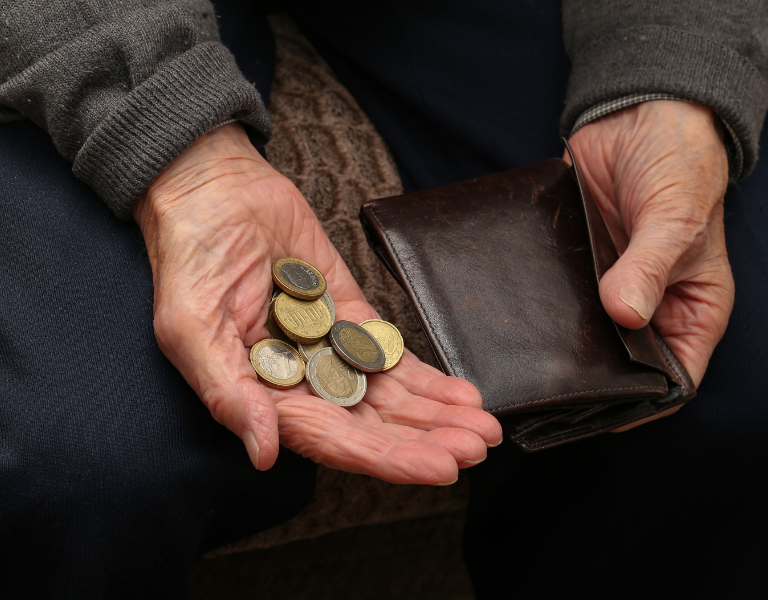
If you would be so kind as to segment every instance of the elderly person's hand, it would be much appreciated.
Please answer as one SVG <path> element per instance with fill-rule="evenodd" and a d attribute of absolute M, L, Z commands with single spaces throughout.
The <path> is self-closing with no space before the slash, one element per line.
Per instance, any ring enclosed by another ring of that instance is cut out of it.
<path fill-rule="evenodd" d="M 396 483 L 448 484 L 456 480 L 459 469 L 484 460 L 487 446 L 500 443 L 502 432 L 496 419 L 481 410 L 481 397 L 474 386 L 460 379 L 445 376 L 406 351 L 399 364 L 388 372 L 369 376 L 366 399 L 348 410 L 313 396 L 306 382 L 285 391 L 262 386 L 248 359 L 248 347 L 269 336 L 265 326 L 272 290 L 271 267 L 274 260 L 291 255 L 313 264 L 325 275 L 339 318 L 359 322 L 376 316 L 301 193 L 258 154 L 238 125 L 227 125 L 203 136 L 178 157 L 154 181 L 133 211 L 144 235 L 153 272 L 155 295 L 155 331 L 161 349 L 195 390 L 215 419 L 242 438 L 255 467 L 264 470 L 274 465 L 280 443 L 320 463 L 348 471 L 368 474 Z"/>
<path fill-rule="evenodd" d="M 728 179 L 728 166 L 719 123 L 708 108 L 683 101 L 651 101 L 603 117 L 583 127 L 571 138 L 570 143 L 621 256 L 600 282 L 600 295 L 607 312 L 618 323 L 629 328 L 639 328 L 651 321 L 687 369 L 697 386 L 701 381 L 713 350 L 724 333 L 733 304 L 734 286 L 726 251 L 723 223 L 723 201 Z"/>

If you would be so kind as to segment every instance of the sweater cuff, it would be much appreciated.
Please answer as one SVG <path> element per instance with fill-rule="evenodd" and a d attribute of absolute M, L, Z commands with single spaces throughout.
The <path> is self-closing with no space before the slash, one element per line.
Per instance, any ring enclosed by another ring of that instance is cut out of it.
<path fill-rule="evenodd" d="M 196 139 L 218 124 L 233 116 L 245 126 L 252 140 L 258 144 L 266 143 L 271 132 L 271 126 L 259 93 L 241 74 L 230 52 L 220 42 L 209 42 L 198 45 L 161 67 L 154 75 L 127 94 L 116 110 L 106 117 L 86 140 L 74 160 L 73 173 L 88 184 L 103 198 L 118 217 L 129 221 L 133 204 L 163 168 Z"/>
<path fill-rule="evenodd" d="M 685 101 L 685 99 L 670 94 L 656 93 L 644 93 L 642 94 L 635 94 L 603 102 L 589 108 L 580 115 L 569 132 L 569 137 L 573 136 L 579 129 L 591 122 L 612 113 L 644 102 L 660 100 Z M 730 177 L 733 181 L 737 180 L 743 169 L 743 151 L 739 140 L 730 124 L 720 119 L 726 131 L 725 138 L 725 147 L 728 160 Z"/>
<path fill-rule="evenodd" d="M 562 132 L 567 135 L 579 117 L 591 107 L 610 100 L 643 93 L 662 93 L 708 106 L 719 116 L 738 141 L 743 157 L 743 164 L 739 172 L 731 172 L 734 178 L 744 177 L 755 164 L 760 131 L 768 102 L 768 84 L 747 58 L 730 48 L 698 35 L 661 26 L 649 26 L 640 28 L 619 30 L 612 35 L 600 38 L 575 53 L 565 110 L 561 124 Z"/>

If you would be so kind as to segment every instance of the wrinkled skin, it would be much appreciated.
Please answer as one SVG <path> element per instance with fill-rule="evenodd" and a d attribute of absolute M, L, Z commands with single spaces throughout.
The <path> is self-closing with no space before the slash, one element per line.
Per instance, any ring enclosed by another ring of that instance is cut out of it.
<path fill-rule="evenodd" d="M 497 420 L 481 410 L 481 398 L 475 387 L 463 380 L 445 376 L 406 351 L 399 364 L 387 372 L 370 376 L 365 400 L 348 410 L 313 396 L 306 382 L 287 390 L 276 390 L 260 384 L 248 357 L 248 347 L 269 335 L 265 326 L 272 289 L 271 266 L 276 259 L 292 255 L 316 266 L 326 277 L 338 318 L 358 322 L 377 317 L 301 193 L 258 154 L 238 125 L 228 125 L 202 136 L 159 175 L 133 210 L 144 235 L 154 278 L 154 327 L 160 347 L 208 407 L 213 417 L 243 439 L 254 466 L 265 471 L 275 463 L 279 442 L 317 462 L 343 470 L 371 475 L 396 483 L 450 484 L 458 478 L 458 470 L 484 460 L 488 446 L 500 443 L 502 434 Z"/>
<path fill-rule="evenodd" d="M 724 333 L 733 304 L 734 286 L 725 245 L 723 221 L 723 200 L 728 181 L 728 165 L 719 124 L 711 111 L 703 106 L 681 101 L 652 101 L 619 111 L 586 125 L 573 136 L 570 142 L 621 256 L 600 282 L 600 296 L 606 310 L 617 323 L 629 328 L 640 328 L 651 320 L 699 386 L 714 348 Z"/>
<path fill-rule="evenodd" d="M 242 438 L 255 467 L 264 470 L 275 464 L 279 442 L 320 463 L 343 470 L 375 476 L 391 482 L 443 485 L 456 481 L 458 470 L 484 460 L 487 447 L 501 443 L 499 422 L 481 410 L 481 396 L 471 383 L 443 375 L 406 352 L 399 364 L 388 372 L 370 376 L 366 400 L 348 410 L 314 397 L 305 383 L 285 391 L 262 386 L 248 359 L 247 347 L 268 336 L 265 325 L 270 298 L 272 261 L 288 255 L 309 261 L 324 273 L 340 319 L 359 322 L 376 316 L 300 192 L 255 151 L 238 125 L 227 125 L 201 137 L 164 169 L 135 206 L 134 215 L 143 232 L 153 272 L 155 295 L 155 330 L 160 347 L 206 404 L 214 418 Z M 609 314 L 622 325 L 636 329 L 651 319 L 699 384 L 713 349 L 723 334 L 733 302 L 733 284 L 725 250 L 722 201 L 727 183 L 727 161 L 716 121 L 708 109 L 688 103 L 658 101 L 631 107 L 588 124 L 570 141 L 622 257 L 600 282 L 600 296 Z"/>

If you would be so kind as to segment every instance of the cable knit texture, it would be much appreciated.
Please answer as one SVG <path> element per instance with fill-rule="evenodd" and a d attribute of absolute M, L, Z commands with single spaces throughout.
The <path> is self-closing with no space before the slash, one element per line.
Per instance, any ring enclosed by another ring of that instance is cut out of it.
<path fill-rule="evenodd" d="M 132 204 L 162 168 L 199 136 L 219 122 L 234 115 L 250 129 L 251 138 L 265 143 L 270 134 L 269 120 L 258 92 L 241 74 L 230 52 L 220 42 L 213 6 L 206 0 L 183 0 L 159 2 L 126 0 L 120 2 L 61 0 L 0 1 L 0 123 L 28 118 L 49 132 L 59 152 L 72 163 L 75 175 L 93 187 L 119 217 L 129 219 Z"/>
<path fill-rule="evenodd" d="M 733 128 L 741 144 L 744 160 L 742 172 L 733 174 L 736 178 L 745 176 L 754 165 L 757 156 L 759 136 L 768 103 L 768 3 L 764 0 L 588 0 L 563 0 L 565 45 L 573 64 L 561 130 L 567 134 L 582 113 L 598 103 L 638 93 L 665 93 L 706 105 Z"/>

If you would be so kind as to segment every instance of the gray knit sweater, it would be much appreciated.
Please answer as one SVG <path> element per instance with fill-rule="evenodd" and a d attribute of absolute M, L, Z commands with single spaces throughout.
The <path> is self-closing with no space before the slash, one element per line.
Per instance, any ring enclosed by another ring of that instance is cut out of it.
<path fill-rule="evenodd" d="M 0 123 L 28 118 L 49 132 L 59 152 L 72 163 L 75 175 L 90 185 L 121 218 L 129 218 L 131 206 L 156 175 L 176 155 L 207 130 L 233 114 L 266 142 L 270 134 L 269 118 L 259 95 L 240 73 L 231 55 L 219 40 L 213 8 L 207 0 L 0 0 Z M 709 105 L 733 130 L 743 151 L 744 175 L 755 163 L 760 128 L 768 105 L 768 0 L 562 0 L 566 47 L 573 65 L 562 125 L 566 134 L 586 110 L 607 101 L 640 93 L 663 93 Z"/>

